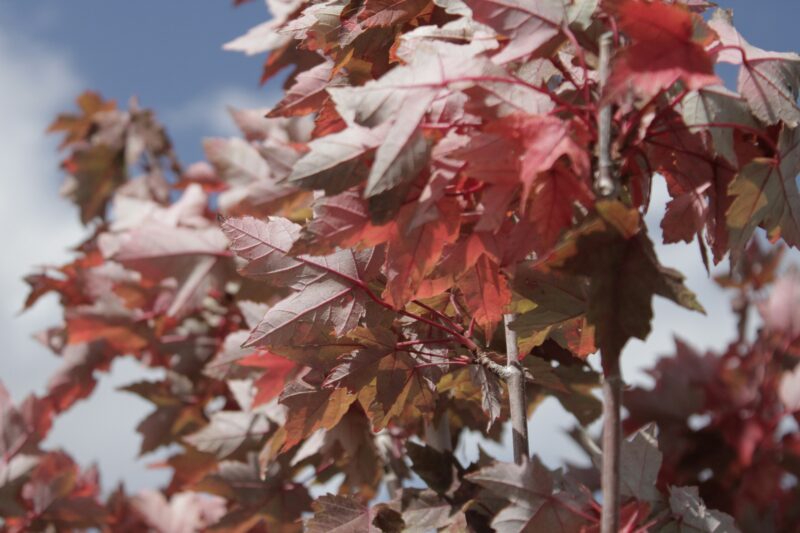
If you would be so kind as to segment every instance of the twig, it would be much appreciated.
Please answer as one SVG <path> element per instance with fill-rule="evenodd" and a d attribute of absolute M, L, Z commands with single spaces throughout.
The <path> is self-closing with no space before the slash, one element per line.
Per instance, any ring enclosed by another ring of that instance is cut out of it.
<path fill-rule="evenodd" d="M 506 365 L 502 365 L 494 361 L 489 355 L 490 352 L 482 351 L 478 351 L 474 361 L 475 364 L 479 364 L 502 380 L 506 382 L 512 373 Z M 516 366 L 520 368 L 526 382 L 533 383 L 537 383 L 532 373 L 527 369 L 518 364 Z"/>
<path fill-rule="evenodd" d="M 497 363 L 489 357 L 488 352 L 479 351 L 474 361 L 479 364 L 502 380 L 507 381 L 510 375 L 510 373 L 507 366 Z"/>

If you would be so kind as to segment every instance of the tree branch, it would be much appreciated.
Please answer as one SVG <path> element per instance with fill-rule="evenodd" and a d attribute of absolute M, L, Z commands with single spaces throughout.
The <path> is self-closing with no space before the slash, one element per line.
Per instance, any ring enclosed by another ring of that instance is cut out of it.
<path fill-rule="evenodd" d="M 520 464 L 528 460 L 529 446 L 527 423 L 527 404 L 525 394 L 525 377 L 519 361 L 519 357 L 516 332 L 510 328 L 510 323 L 516 318 L 516 314 L 505 314 L 504 321 L 506 342 L 507 362 L 504 371 L 508 392 L 512 434 L 513 450 L 515 463 Z"/>
<path fill-rule="evenodd" d="M 603 502 L 601 519 L 602 533 L 617 533 L 619 528 L 620 486 L 619 478 L 622 434 L 621 429 L 621 405 L 622 383 L 618 364 L 612 365 L 604 365 L 604 372 L 607 366 L 613 366 L 606 373 L 602 386 L 603 398 L 602 470 L 601 478 Z"/>
<path fill-rule="evenodd" d="M 595 190 L 601 197 L 614 197 L 617 192 L 617 183 L 612 177 L 611 142 L 612 107 L 610 102 L 605 102 L 600 108 L 598 112 L 598 168 L 595 180 Z M 604 96 L 604 91 L 608 80 L 611 50 L 613 42 L 613 35 L 610 31 L 600 36 L 599 83 L 601 103 Z"/>
<path fill-rule="evenodd" d="M 621 380 L 619 368 L 619 353 L 600 353 L 604 373 L 603 390 L 603 407 L 602 470 L 601 475 L 602 499 L 601 533 L 617 533 L 619 529 L 620 491 L 620 480 L 621 420 Z M 598 167 L 595 186 L 597 193 L 604 197 L 615 197 L 618 193 L 619 185 L 613 171 L 611 155 L 611 136 L 612 110 L 610 101 L 599 108 L 598 117 Z M 601 102 L 608 78 L 613 41 L 613 33 L 607 32 L 600 37 L 599 74 Z"/>

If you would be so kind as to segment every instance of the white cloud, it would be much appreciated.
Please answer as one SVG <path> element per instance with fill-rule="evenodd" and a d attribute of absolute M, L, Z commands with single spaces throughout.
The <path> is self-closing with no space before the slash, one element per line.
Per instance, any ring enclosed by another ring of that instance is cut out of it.
<path fill-rule="evenodd" d="M 0 69 L 4 74 L 0 97 L 0 136 L 3 140 L 3 155 L 0 159 L 0 226 L 3 236 L 3 259 L 0 263 L 0 288 L 4 296 L 0 305 L 0 323 L 7 348 L 2 354 L 4 375 L 7 385 L 17 397 L 38 384 L 44 371 L 54 366 L 51 356 L 42 361 L 43 349 L 35 356 L 36 346 L 28 339 L 33 327 L 40 328 L 52 319 L 53 307 L 46 311 L 45 306 L 16 319 L 27 291 L 21 278 L 35 265 L 59 262 L 67 257 L 66 247 L 77 241 L 81 233 L 75 214 L 68 204 L 58 196 L 58 159 L 55 150 L 55 139 L 46 139 L 44 130 L 57 111 L 68 107 L 70 98 L 77 93 L 80 81 L 64 58 L 4 27 L 0 33 Z"/>
<path fill-rule="evenodd" d="M 69 258 L 68 247 L 78 242 L 83 234 L 75 209 L 57 194 L 61 179 L 55 138 L 45 137 L 45 129 L 57 112 L 70 109 L 83 84 L 75 69 L 64 54 L 15 30 L 7 20 L 0 20 L 0 70 L 3 74 L 0 96 L 0 138 L 3 144 L 0 159 L 0 230 L 2 234 L 2 258 L 0 265 L 0 334 L 4 346 L 0 353 L 0 378 L 18 402 L 31 391 L 42 392 L 48 378 L 61 362 L 31 338 L 32 333 L 60 322 L 59 308 L 54 297 L 47 298 L 26 314 L 17 316 L 27 293 L 22 277 L 36 265 L 61 263 Z M 114 364 L 114 369 L 89 402 L 83 402 L 58 419 L 46 444 L 50 447 L 63 447 L 84 465 L 98 461 L 108 489 L 124 478 L 129 486 L 153 485 L 165 478 L 165 474 L 145 471 L 143 463 L 135 462 L 140 438 L 134 432 L 135 422 L 144 417 L 148 409 L 144 402 L 132 396 L 112 390 L 112 386 L 139 379 L 148 374 L 134 364 Z"/>

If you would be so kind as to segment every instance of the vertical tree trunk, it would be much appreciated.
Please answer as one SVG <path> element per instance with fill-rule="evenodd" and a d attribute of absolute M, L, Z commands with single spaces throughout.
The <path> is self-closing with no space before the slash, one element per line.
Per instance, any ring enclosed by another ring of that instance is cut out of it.
<path fill-rule="evenodd" d="M 601 480 L 603 501 L 601 523 L 601 533 L 617 533 L 619 529 L 620 483 L 619 479 L 620 467 L 621 425 L 621 379 L 619 365 L 619 353 L 610 354 L 602 353 L 601 358 L 604 376 L 603 387 L 603 412 L 602 465 Z M 612 109 L 610 103 L 599 108 L 598 117 L 598 166 L 595 185 L 596 192 L 602 197 L 608 198 L 617 196 L 618 183 L 614 175 L 611 154 L 611 145 Z M 608 77 L 613 41 L 612 34 L 608 32 L 600 36 L 599 49 L 599 86 L 601 99 Z"/>
<path fill-rule="evenodd" d="M 527 423 L 527 406 L 525 394 L 525 380 L 519 361 L 517 334 L 508 326 L 517 316 L 513 314 L 505 314 L 504 319 L 507 357 L 506 372 L 506 382 L 508 390 L 511 423 L 512 427 L 512 438 L 514 459 L 515 463 L 520 464 L 528 460 L 529 452 L 529 445 Z"/>

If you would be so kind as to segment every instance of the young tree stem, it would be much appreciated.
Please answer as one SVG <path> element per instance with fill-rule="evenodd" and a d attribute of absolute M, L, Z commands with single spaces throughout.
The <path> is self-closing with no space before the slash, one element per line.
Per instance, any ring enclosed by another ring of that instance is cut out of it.
<path fill-rule="evenodd" d="M 605 375 L 602 389 L 603 397 L 602 467 L 601 478 L 603 503 L 602 507 L 601 528 L 601 533 L 617 533 L 619 528 L 620 485 L 619 476 L 620 469 L 621 431 L 621 402 L 622 382 L 618 365 L 614 364 Z"/>
<path fill-rule="evenodd" d="M 512 429 L 512 437 L 514 460 L 518 465 L 528 460 L 529 446 L 527 423 L 527 407 L 525 393 L 525 378 L 519 360 L 517 333 L 510 328 L 510 323 L 516 318 L 516 314 L 505 314 L 504 319 L 507 359 L 505 380 L 508 390 L 510 414 Z"/>
<path fill-rule="evenodd" d="M 601 197 L 614 197 L 617 193 L 617 183 L 613 176 L 613 169 L 611 155 L 611 143 L 612 109 L 610 102 L 605 102 L 598 110 L 598 142 L 597 147 L 598 167 L 595 179 L 595 190 Z M 609 72 L 611 51 L 613 43 L 613 36 L 611 32 L 606 32 L 600 37 L 599 74 L 600 99 L 604 98 L 604 90 L 607 83 Z"/>
<path fill-rule="evenodd" d="M 621 379 L 619 365 L 619 353 L 610 354 L 602 353 L 601 357 L 604 375 L 603 388 L 603 413 L 602 464 L 601 480 L 603 500 L 601 522 L 601 533 L 617 533 L 619 529 L 620 485 L 619 477 L 620 471 L 621 423 Z M 610 102 L 605 102 L 598 110 L 598 165 L 595 188 L 599 195 L 605 197 L 615 197 L 618 193 L 618 183 L 613 169 L 611 153 L 612 135 L 612 110 Z M 608 79 L 613 42 L 613 33 L 607 32 L 600 36 L 599 49 L 599 79 L 600 99 L 605 98 L 604 91 Z"/>

